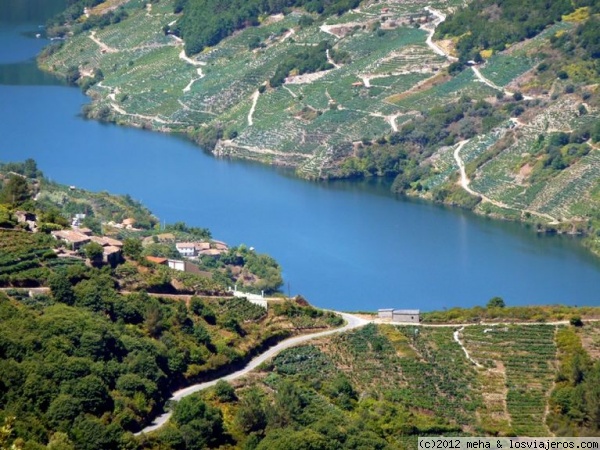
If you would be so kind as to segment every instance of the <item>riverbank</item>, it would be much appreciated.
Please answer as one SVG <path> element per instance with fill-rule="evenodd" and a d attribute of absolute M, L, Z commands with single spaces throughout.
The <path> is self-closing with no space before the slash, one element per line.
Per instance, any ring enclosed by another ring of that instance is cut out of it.
<path fill-rule="evenodd" d="M 552 99 L 546 95 L 524 95 L 522 101 L 513 100 L 524 76 L 529 76 L 537 63 L 535 49 L 547 44 L 548 32 L 523 43 L 513 52 L 497 55 L 481 65 L 469 67 L 457 75 L 445 73 L 453 57 L 431 40 L 437 26 L 445 19 L 445 11 L 382 4 L 372 5 L 334 19 L 317 20 L 313 25 L 301 25 L 298 11 L 227 38 L 212 50 L 181 58 L 183 41 L 162 31 L 162 25 L 180 20 L 167 1 L 148 13 L 123 4 L 129 17 L 116 24 L 75 35 L 65 45 L 41 55 L 40 64 L 45 69 L 64 77 L 69 64 L 93 101 L 85 114 L 96 119 L 165 132 L 182 133 L 217 157 L 245 159 L 294 168 L 299 177 L 311 179 L 397 175 L 394 191 L 436 202 L 468 208 L 481 215 L 531 224 L 537 232 L 587 234 L 585 245 L 597 254 L 600 250 L 594 217 L 598 201 L 593 194 L 600 167 L 597 151 L 591 151 L 559 171 L 535 178 L 535 161 L 541 157 L 533 142 L 540 133 L 570 133 L 599 113 L 588 100 L 585 118 L 578 114 L 575 94 Z M 255 74 L 274 71 L 279 56 L 314 43 L 315 36 L 328 42 L 337 51 L 348 52 L 348 59 L 317 79 L 272 88 Z M 424 130 L 436 128 L 436 123 L 423 123 L 422 117 L 432 116 L 430 103 L 443 105 L 448 115 L 459 97 L 485 107 L 491 126 L 481 127 L 481 113 L 468 115 L 435 134 L 451 136 L 443 142 L 417 152 L 431 156 L 424 158 L 409 150 L 407 160 L 419 170 L 403 166 L 402 158 L 397 159 L 398 145 L 378 144 L 408 138 L 400 148 L 419 146 L 402 127 L 409 122 Z M 247 35 L 257 34 L 264 45 L 254 50 L 246 48 Z M 469 137 L 455 131 L 463 127 L 476 130 Z M 527 110 L 517 119 L 509 116 L 515 108 Z M 375 45 L 380 50 L 366 54 L 359 49 Z M 504 66 L 518 60 L 518 66 L 506 74 Z M 458 142 L 462 143 L 459 160 L 452 157 Z M 103 79 L 87 77 L 100 69 Z M 352 26 L 363 26 L 365 32 L 351 32 Z M 410 27 L 418 13 L 420 28 Z M 277 29 L 289 30 L 279 39 Z M 396 91 L 411 93 L 398 99 Z M 377 23 L 384 24 L 375 32 Z"/>

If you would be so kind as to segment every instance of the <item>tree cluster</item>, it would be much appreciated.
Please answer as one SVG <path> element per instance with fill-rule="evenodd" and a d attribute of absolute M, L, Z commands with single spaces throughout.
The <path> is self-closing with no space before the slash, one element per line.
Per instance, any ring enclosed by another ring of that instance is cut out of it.
<path fill-rule="evenodd" d="M 341 14 L 359 5 L 360 0 L 229 0 L 225 1 L 217 0 L 177 0 L 175 4 L 174 12 L 183 12 L 183 17 L 170 31 L 182 37 L 185 41 L 185 48 L 188 55 L 198 53 L 207 47 L 215 45 L 235 31 L 250 26 L 258 25 L 260 16 L 283 13 L 287 8 L 298 7 L 304 7 L 307 11 L 325 15 Z"/>
<path fill-rule="evenodd" d="M 573 12 L 576 7 L 588 5 L 589 0 L 581 0 L 573 2 L 569 0 L 534 0 L 526 2 L 515 0 L 475 0 L 455 13 L 448 16 L 447 20 L 440 24 L 436 31 L 438 37 L 450 36 L 459 38 L 456 47 L 462 62 L 475 59 L 481 50 L 503 51 L 509 45 L 537 35 L 549 25 L 561 20 L 562 16 Z"/>
<path fill-rule="evenodd" d="M 556 387 L 551 396 L 549 424 L 552 430 L 559 436 L 596 436 L 600 431 L 600 361 L 593 361 L 581 345 L 581 341 L 577 332 L 572 329 L 563 329 L 558 332 L 557 339 L 559 350 L 559 358 L 561 362 L 556 379 Z"/>
<path fill-rule="evenodd" d="M 394 177 L 393 191 L 399 193 L 415 188 L 420 190 L 418 182 L 430 173 L 429 167 L 421 163 L 439 147 L 453 145 L 460 141 L 488 131 L 507 117 L 504 108 L 496 108 L 485 100 L 475 101 L 463 96 L 458 102 L 432 108 L 413 120 L 402 126 L 399 131 L 377 140 L 373 143 L 366 140 L 355 156 L 346 159 L 341 166 L 340 175 L 344 177 L 362 177 L 375 176 Z"/>
<path fill-rule="evenodd" d="M 279 64 L 274 75 L 270 78 L 269 83 L 271 87 L 277 87 L 283 84 L 287 76 L 292 72 L 299 75 L 331 69 L 333 66 L 327 61 L 326 51 L 331 47 L 326 41 L 322 41 L 316 46 L 312 46 L 302 47 L 288 54 Z"/>
<path fill-rule="evenodd" d="M 596 77 L 600 77 L 600 20 L 597 16 L 593 16 L 578 26 L 574 33 L 565 33 L 559 36 L 555 35 L 550 38 L 553 48 L 561 50 L 564 57 L 564 65 L 570 62 L 574 57 L 580 59 L 580 64 L 583 63 L 590 67 Z M 558 78 L 566 78 L 567 72 L 559 70 L 557 74 Z M 600 12 L 600 5 L 595 5 L 596 12 Z"/>

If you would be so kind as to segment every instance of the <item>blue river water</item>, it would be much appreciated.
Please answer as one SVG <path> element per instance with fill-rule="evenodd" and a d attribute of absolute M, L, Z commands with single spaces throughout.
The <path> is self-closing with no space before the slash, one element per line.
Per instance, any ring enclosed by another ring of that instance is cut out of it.
<path fill-rule="evenodd" d="M 384 307 L 415 308 L 426 310 L 485 304 L 490 297 L 502 296 L 508 305 L 547 304 L 600 305 L 600 261 L 587 252 L 574 237 L 541 236 L 522 225 L 489 220 L 466 211 L 394 197 L 382 182 L 308 182 L 292 177 L 288 172 L 252 163 L 214 159 L 186 140 L 158 133 L 101 124 L 83 119 L 79 112 L 88 99 L 77 89 L 60 85 L 59 81 L 36 70 L 34 57 L 48 41 L 34 38 L 44 20 L 39 17 L 9 17 L 0 13 L 0 161 L 18 161 L 32 156 L 47 176 L 59 182 L 93 190 L 126 193 L 146 204 L 160 219 L 167 222 L 184 221 L 191 225 L 211 228 L 214 237 L 235 245 L 243 243 L 275 257 L 284 268 L 284 293 L 301 294 L 317 306 L 347 310 L 373 310 Z"/>

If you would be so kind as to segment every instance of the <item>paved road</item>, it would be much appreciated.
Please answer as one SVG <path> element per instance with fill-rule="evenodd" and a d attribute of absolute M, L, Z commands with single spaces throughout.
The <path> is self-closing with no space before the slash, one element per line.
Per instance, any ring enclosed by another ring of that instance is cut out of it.
<path fill-rule="evenodd" d="M 251 360 L 243 369 L 225 376 L 207 382 L 196 384 L 180 390 L 176 391 L 170 399 L 172 401 L 178 401 L 187 396 L 215 385 L 220 380 L 230 381 L 245 376 L 264 362 L 275 356 L 285 349 L 292 347 L 310 340 L 346 331 L 364 326 L 372 322 L 353 315 L 339 312 L 335 312 L 344 318 L 347 323 L 344 327 L 290 338 L 283 341 Z M 166 412 L 158 417 L 148 426 L 135 435 L 151 432 L 163 426 L 171 418 L 171 412 Z"/>

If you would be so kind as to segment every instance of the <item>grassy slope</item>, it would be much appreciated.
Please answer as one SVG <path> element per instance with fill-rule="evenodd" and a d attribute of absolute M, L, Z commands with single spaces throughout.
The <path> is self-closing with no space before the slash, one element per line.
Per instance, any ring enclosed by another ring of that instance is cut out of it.
<path fill-rule="evenodd" d="M 333 29 L 341 38 L 322 31 L 319 21 L 305 29 L 298 25 L 299 12 L 266 21 L 260 26 L 242 31 L 187 61 L 179 58 L 183 45 L 161 31 L 163 26 L 177 20 L 170 1 L 155 3 L 150 11 L 138 0 L 126 2 L 130 18 L 96 32 L 96 38 L 106 46 L 104 50 L 85 33 L 73 37 L 62 49 L 41 61 L 46 69 L 63 74 L 71 64 L 79 66 L 82 73 L 100 67 L 106 79 L 87 91 L 95 100 L 93 114 L 123 123 L 169 131 L 185 131 L 193 137 L 206 127 L 222 126 L 226 138 L 218 142 L 214 154 L 255 159 L 266 163 L 293 165 L 303 177 L 325 177 L 355 151 L 352 142 L 375 139 L 393 132 L 391 121 L 399 125 L 432 107 L 453 102 L 462 95 L 495 101 L 496 90 L 479 81 L 469 68 L 456 77 L 419 88 L 414 85 L 444 70 L 449 61 L 433 53 L 425 44 L 427 32 L 406 23 L 410 13 L 425 13 L 422 2 L 384 3 L 365 2 L 359 10 L 326 20 L 326 24 L 349 24 L 345 31 Z M 580 116 L 581 92 L 563 94 L 568 81 L 554 80 L 542 85 L 531 76 L 549 37 L 575 27 L 571 22 L 560 22 L 537 37 L 493 56 L 480 71 L 499 87 L 531 93 L 535 98 L 516 127 L 508 121 L 495 130 L 468 143 L 461 152 L 473 189 L 495 202 L 481 202 L 476 208 L 477 212 L 527 221 L 565 223 L 565 231 L 580 220 L 583 225 L 600 210 L 600 156 L 595 148 L 571 166 L 544 179 L 532 179 L 529 170 L 538 160 L 534 141 L 538 135 L 573 130 L 586 121 L 598 120 L 598 110 L 588 103 L 588 115 Z M 351 62 L 326 73 L 311 83 L 287 85 L 261 93 L 253 109 L 253 94 L 273 74 L 282 55 L 300 45 L 313 45 L 327 39 L 337 49 L 349 52 Z M 429 197 L 438 189 L 461 191 L 456 184 L 458 169 L 452 149 L 440 148 L 431 160 L 435 173 L 421 182 L 427 189 L 413 194 Z M 372 28 L 384 15 L 390 16 L 383 24 L 394 21 L 401 26 L 386 31 L 381 37 Z M 430 4 L 444 12 L 457 5 L 456 1 Z M 351 85 L 365 76 L 370 76 L 371 89 Z M 265 47 L 249 51 L 248 44 L 257 36 Z M 252 126 L 248 117 L 252 111 Z"/>

